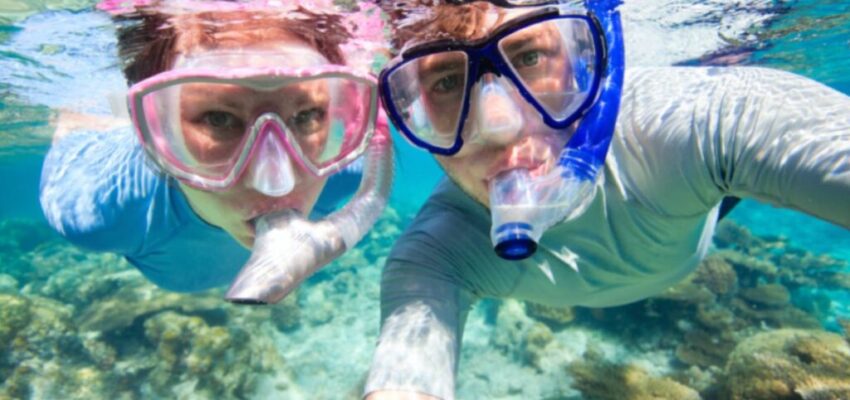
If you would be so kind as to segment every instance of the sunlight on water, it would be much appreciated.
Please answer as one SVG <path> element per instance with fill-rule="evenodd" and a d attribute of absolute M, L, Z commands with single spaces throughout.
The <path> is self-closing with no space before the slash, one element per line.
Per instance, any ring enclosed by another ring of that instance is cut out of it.
<path fill-rule="evenodd" d="M 89 0 L 0 0 L 0 22 L 7 23 L 13 23 L 37 13 L 52 10 L 58 10 L 77 11 L 88 10 L 97 2 Z"/>

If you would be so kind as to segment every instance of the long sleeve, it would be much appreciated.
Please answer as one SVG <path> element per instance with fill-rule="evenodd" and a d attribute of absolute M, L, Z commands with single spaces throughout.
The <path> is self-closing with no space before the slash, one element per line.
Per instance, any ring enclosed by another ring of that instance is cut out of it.
<path fill-rule="evenodd" d="M 626 192 L 648 206 L 672 215 L 686 215 L 698 213 L 715 206 L 724 195 L 755 198 L 781 207 L 796 209 L 850 229 L 850 97 L 809 79 L 769 68 L 737 68 L 655 68 L 632 71 L 627 78 L 632 89 L 624 99 L 625 115 L 619 120 L 618 133 L 623 139 L 612 148 L 616 161 L 623 163 L 621 170 L 629 172 L 619 175 Z"/>
<path fill-rule="evenodd" d="M 40 199 L 43 211 L 52 227 L 74 244 L 90 250 L 114 252 L 122 255 L 158 286 L 175 291 L 195 291 L 228 284 L 248 258 L 250 252 L 243 248 L 223 230 L 204 222 L 191 208 L 183 193 L 173 181 L 154 170 L 147 162 L 140 145 L 129 127 L 101 132 L 74 132 L 59 140 L 48 153 L 42 172 Z M 334 205 L 352 194 L 361 175 L 353 167 L 331 178 L 317 206 L 318 214 L 334 209 Z"/>
<path fill-rule="evenodd" d="M 115 252 L 124 255 L 134 255 L 139 253 L 143 247 L 146 234 L 149 230 L 149 210 L 156 192 L 164 190 L 164 182 L 144 163 L 144 155 L 129 127 L 114 130 L 74 132 L 57 141 L 48 152 L 42 171 L 40 190 L 40 202 L 46 218 L 52 227 L 74 244 L 90 250 Z"/>

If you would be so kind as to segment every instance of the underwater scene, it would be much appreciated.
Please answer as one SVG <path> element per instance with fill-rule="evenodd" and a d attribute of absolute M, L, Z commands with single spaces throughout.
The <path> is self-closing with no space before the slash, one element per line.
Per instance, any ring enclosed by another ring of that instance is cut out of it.
<path fill-rule="evenodd" d="M 95 11 L 92 0 L 0 0 L 0 251 L 0 399 L 360 399 L 380 330 L 380 271 L 392 247 L 443 174 L 429 154 L 413 148 L 395 131 L 396 177 L 388 208 L 360 243 L 314 275 L 280 303 L 272 306 L 233 305 L 223 300 L 226 288 L 186 294 L 159 289 L 118 254 L 87 252 L 68 243 L 48 226 L 37 201 L 40 170 L 54 130 L 52 122 L 62 108 L 93 114 L 110 114 L 109 98 L 126 86 L 117 63 L 115 33 L 107 16 Z M 850 399 L 850 231 L 800 213 L 744 199 L 718 225 L 709 255 L 689 277 L 659 295 L 624 306 L 608 308 L 556 308 L 522 301 L 484 299 L 468 315 L 456 382 L 457 399 Z M 850 96 L 850 2 L 842 0 L 626 0 L 622 8 L 628 65 L 757 65 L 803 74 Z"/>

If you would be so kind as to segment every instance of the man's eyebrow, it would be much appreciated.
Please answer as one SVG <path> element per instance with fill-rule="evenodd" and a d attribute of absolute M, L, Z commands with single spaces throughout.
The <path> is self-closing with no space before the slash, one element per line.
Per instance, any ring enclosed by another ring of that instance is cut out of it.
<path fill-rule="evenodd" d="M 431 63 L 429 62 L 423 69 L 420 65 L 419 72 L 437 73 L 454 70 L 465 67 L 465 63 L 462 57 L 454 57 L 451 59 L 438 60 Z"/>
<path fill-rule="evenodd" d="M 534 42 L 536 38 L 539 39 L 539 31 L 537 36 L 532 32 L 522 32 L 522 33 L 511 35 L 509 40 L 504 46 L 504 51 L 508 52 L 512 52 Z"/>

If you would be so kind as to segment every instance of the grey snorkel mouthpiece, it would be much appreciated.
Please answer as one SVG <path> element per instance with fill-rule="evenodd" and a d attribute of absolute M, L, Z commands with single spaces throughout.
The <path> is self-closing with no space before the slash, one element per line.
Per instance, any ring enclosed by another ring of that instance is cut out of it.
<path fill-rule="evenodd" d="M 332 261 L 346 250 L 343 238 L 329 222 L 312 223 L 293 210 L 284 210 L 263 216 L 257 220 L 257 237 L 251 257 L 229 289 L 225 297 L 229 301 L 240 304 L 273 304 L 280 301 L 318 269 Z"/>
<path fill-rule="evenodd" d="M 385 207 L 391 186 L 393 162 L 392 144 L 387 126 L 381 118 L 368 148 L 364 162 L 363 175 L 358 191 L 344 207 L 319 221 L 311 221 L 294 210 L 283 210 L 265 215 L 257 219 L 255 240 L 251 256 L 227 291 L 225 299 L 233 303 L 256 305 L 277 303 L 299 286 L 304 280 L 357 244 L 373 225 Z"/>

